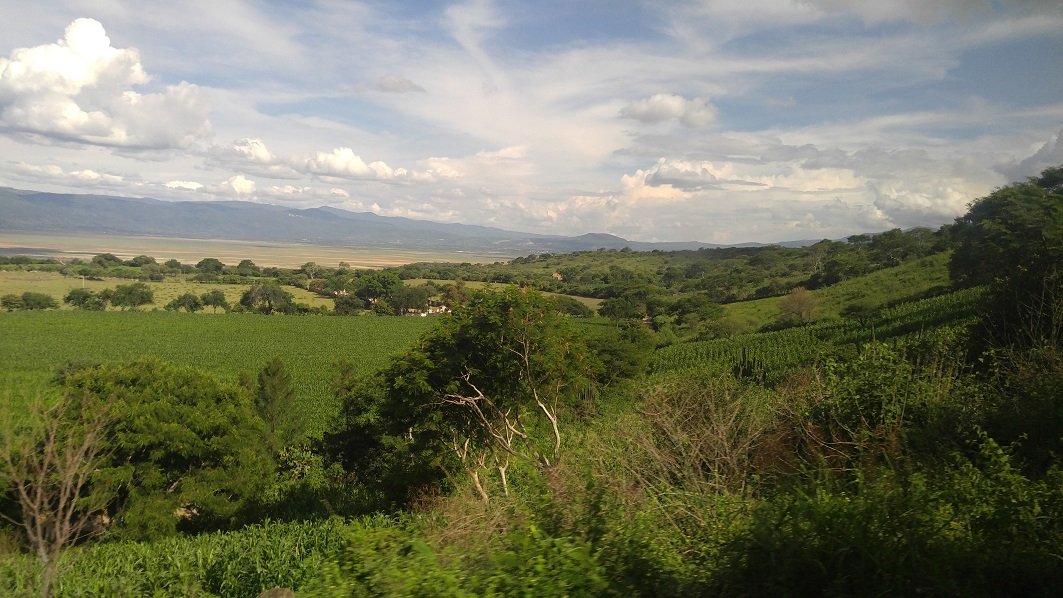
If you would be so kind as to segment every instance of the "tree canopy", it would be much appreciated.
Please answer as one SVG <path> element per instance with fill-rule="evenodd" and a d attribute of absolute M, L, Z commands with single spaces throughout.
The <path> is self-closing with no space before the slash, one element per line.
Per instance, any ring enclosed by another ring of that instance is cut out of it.
<path fill-rule="evenodd" d="M 180 529 L 198 530 L 223 528 L 237 524 L 241 510 L 249 505 L 268 483 L 273 466 L 263 446 L 263 424 L 252 408 L 250 396 L 241 386 L 223 384 L 199 370 L 174 366 L 156 360 L 127 363 L 113 363 L 66 372 L 62 378 L 63 390 L 71 396 L 110 404 L 110 414 L 106 427 L 106 459 L 95 475 L 95 482 L 119 490 L 108 506 L 116 535 L 137 540 L 169 535 Z"/>

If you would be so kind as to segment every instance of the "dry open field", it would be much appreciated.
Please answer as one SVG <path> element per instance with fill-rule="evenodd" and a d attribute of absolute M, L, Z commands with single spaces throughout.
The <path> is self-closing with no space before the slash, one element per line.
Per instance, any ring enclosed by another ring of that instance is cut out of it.
<path fill-rule="evenodd" d="M 236 264 L 245 259 L 250 259 L 260 266 L 297 267 L 311 261 L 325 266 L 336 267 L 342 260 L 355 268 L 380 268 L 422 261 L 488 263 L 507 260 L 516 256 L 510 255 L 447 251 L 432 252 L 382 248 L 354 248 L 262 241 L 249 241 L 127 236 L 52 234 L 0 232 L 0 252 L 7 254 L 19 254 L 60 258 L 88 258 L 101 253 L 112 253 L 125 260 L 140 255 L 149 255 L 160 261 L 171 259 L 193 264 L 207 257 L 216 258 L 227 264 Z"/>

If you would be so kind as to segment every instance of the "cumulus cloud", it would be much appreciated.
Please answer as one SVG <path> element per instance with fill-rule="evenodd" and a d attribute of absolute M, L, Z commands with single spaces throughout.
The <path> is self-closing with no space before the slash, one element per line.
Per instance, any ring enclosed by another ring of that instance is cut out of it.
<path fill-rule="evenodd" d="M 620 111 L 620 117 L 636 120 L 647 123 L 660 123 L 674 120 L 688 127 L 701 127 L 709 125 L 716 121 L 717 111 L 713 105 L 703 98 L 687 99 L 681 96 L 672 94 L 656 94 L 626 106 Z"/>
<path fill-rule="evenodd" d="M 1011 181 L 1015 182 L 1024 180 L 1028 177 L 1039 175 L 1046 168 L 1060 166 L 1063 162 L 1063 128 L 1051 138 L 1046 141 L 1031 155 L 1016 164 L 1008 164 L 1001 167 L 1000 171 Z"/>
<path fill-rule="evenodd" d="M 207 152 L 210 161 L 233 170 L 240 170 L 264 177 L 278 179 L 292 179 L 300 176 L 290 163 L 271 152 L 263 141 L 257 138 L 243 138 L 226 145 L 214 145 Z"/>
<path fill-rule="evenodd" d="M 83 169 L 68 171 L 55 164 L 39 164 L 17 163 L 16 170 L 22 174 L 31 176 L 35 178 L 43 178 L 50 179 L 54 182 L 67 183 L 73 183 L 81 185 L 108 187 L 117 187 L 126 183 L 126 179 L 122 175 L 89 169 Z"/>
<path fill-rule="evenodd" d="M 236 175 L 210 190 L 225 195 L 233 195 L 239 197 L 248 197 L 254 195 L 257 187 L 255 181 L 249 179 L 242 175 Z"/>
<path fill-rule="evenodd" d="M 329 177 L 364 179 L 391 179 L 406 176 L 409 172 L 401 168 L 395 169 L 380 160 L 367 163 L 349 147 L 338 147 L 329 152 L 317 152 L 315 157 L 306 160 L 305 167 L 307 172 L 317 175 Z"/>
<path fill-rule="evenodd" d="M 14 50 L 8 58 L 0 58 L 0 127 L 31 138 L 82 143 L 123 148 L 164 149 L 186 147 L 209 133 L 208 105 L 199 88 L 186 82 L 168 86 L 160 93 L 140 93 L 133 88 L 147 84 L 151 81 L 141 65 L 138 50 L 131 48 L 114 48 L 102 25 L 94 19 L 76 19 L 66 29 L 63 37 L 55 43 Z"/>
<path fill-rule="evenodd" d="M 182 180 L 172 180 L 165 183 L 164 185 L 167 189 L 176 190 L 198 191 L 205 186 L 199 182 Z"/>

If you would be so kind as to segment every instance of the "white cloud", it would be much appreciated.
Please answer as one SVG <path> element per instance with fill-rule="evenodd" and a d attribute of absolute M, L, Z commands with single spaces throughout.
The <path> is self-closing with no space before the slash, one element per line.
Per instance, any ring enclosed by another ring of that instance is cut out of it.
<path fill-rule="evenodd" d="M 205 186 L 199 182 L 182 180 L 172 180 L 165 183 L 164 185 L 167 189 L 197 191 Z"/>
<path fill-rule="evenodd" d="M 233 195 L 243 197 L 251 196 L 255 193 L 257 185 L 254 181 L 249 179 L 242 175 L 236 175 L 210 190 L 225 195 Z"/>
<path fill-rule="evenodd" d="M 648 123 L 659 123 L 674 120 L 688 127 L 702 127 L 712 124 L 717 119 L 717 109 L 704 98 L 687 99 L 673 94 L 657 94 L 625 106 L 619 113 L 622 117 Z"/>
<path fill-rule="evenodd" d="M 70 171 L 64 170 L 61 166 L 54 164 L 38 164 L 18 163 L 16 167 L 18 171 L 25 175 L 49 179 L 53 182 L 62 182 L 95 187 L 119 187 L 126 183 L 126 178 L 118 174 L 103 172 L 88 168 Z"/>
<path fill-rule="evenodd" d="M 331 153 L 318 152 L 315 157 L 307 160 L 306 165 L 307 171 L 314 174 L 335 177 L 368 178 L 388 178 L 394 174 L 394 170 L 385 163 L 378 161 L 368 164 L 350 148 L 346 147 L 334 148 Z"/>
<path fill-rule="evenodd" d="M 133 88 L 150 82 L 141 64 L 138 50 L 114 48 L 102 25 L 95 20 L 82 18 L 71 23 L 57 43 L 13 50 L 9 58 L 0 58 L 0 128 L 29 137 L 125 148 L 164 149 L 186 147 L 209 133 L 208 106 L 197 86 L 185 82 L 167 87 L 160 93 L 139 93 Z"/>

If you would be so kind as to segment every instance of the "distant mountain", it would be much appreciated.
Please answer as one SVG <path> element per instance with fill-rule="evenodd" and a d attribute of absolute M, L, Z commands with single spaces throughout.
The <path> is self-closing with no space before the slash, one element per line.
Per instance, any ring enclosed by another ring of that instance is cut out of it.
<path fill-rule="evenodd" d="M 514 255 L 550 252 L 557 253 L 596 249 L 669 250 L 695 249 L 719 246 L 697 242 L 677 243 L 648 243 L 629 241 L 613 235 L 594 233 L 573 237 L 516 232 L 483 226 L 434 222 L 322 207 L 303 209 L 236 201 L 164 201 L 142 198 L 36 192 L 0 187 L 0 231 L 134 235 L 212 239 L 285 241 L 348 247 L 478 251 Z"/>

